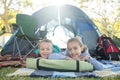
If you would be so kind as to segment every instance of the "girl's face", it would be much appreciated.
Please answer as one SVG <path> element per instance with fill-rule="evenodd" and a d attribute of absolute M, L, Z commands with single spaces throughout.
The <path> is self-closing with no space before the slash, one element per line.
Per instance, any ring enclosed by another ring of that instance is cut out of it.
<path fill-rule="evenodd" d="M 80 57 L 82 50 L 83 50 L 82 47 L 80 47 L 79 43 L 74 41 L 70 42 L 69 42 L 67 46 L 68 47 L 69 55 L 69 56 L 75 60 L 78 60 Z"/>
<path fill-rule="evenodd" d="M 40 49 L 40 54 L 42 58 L 48 58 L 49 54 L 51 54 L 53 51 L 53 45 L 51 43 L 47 42 L 43 42 L 40 44 L 40 48 L 39 51 Z"/>

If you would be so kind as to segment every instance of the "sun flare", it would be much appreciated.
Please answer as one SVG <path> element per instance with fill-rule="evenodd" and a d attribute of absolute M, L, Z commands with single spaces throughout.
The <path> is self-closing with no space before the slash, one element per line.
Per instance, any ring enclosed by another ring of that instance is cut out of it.
<path fill-rule="evenodd" d="M 73 0 L 32 0 L 32 2 L 33 4 L 45 6 L 52 5 L 60 6 L 66 4 L 70 4 L 74 5 L 75 3 L 75 1 Z"/>

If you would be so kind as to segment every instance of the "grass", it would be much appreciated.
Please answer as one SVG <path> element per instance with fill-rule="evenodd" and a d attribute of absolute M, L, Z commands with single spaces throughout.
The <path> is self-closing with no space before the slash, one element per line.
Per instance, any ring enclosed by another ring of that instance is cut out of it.
<path fill-rule="evenodd" d="M 55 79 L 47 78 L 39 77 L 35 78 L 31 77 L 27 77 L 23 76 L 25 77 L 16 76 L 12 77 L 8 77 L 5 75 L 13 72 L 17 70 L 19 68 L 7 67 L 3 67 L 5 68 L 0 68 L 0 80 L 120 80 L 120 76 L 114 77 L 98 78 L 82 78 L 84 77 L 78 78 L 53 78 Z"/>

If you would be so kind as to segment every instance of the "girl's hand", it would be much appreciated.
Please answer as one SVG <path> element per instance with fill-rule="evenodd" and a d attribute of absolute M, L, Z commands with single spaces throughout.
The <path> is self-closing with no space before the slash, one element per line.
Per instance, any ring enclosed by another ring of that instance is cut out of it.
<path fill-rule="evenodd" d="M 89 60 L 90 56 L 88 55 L 84 57 L 80 57 L 80 60 L 87 61 Z"/>
<path fill-rule="evenodd" d="M 72 58 L 68 57 L 66 57 L 66 60 L 74 60 Z"/>

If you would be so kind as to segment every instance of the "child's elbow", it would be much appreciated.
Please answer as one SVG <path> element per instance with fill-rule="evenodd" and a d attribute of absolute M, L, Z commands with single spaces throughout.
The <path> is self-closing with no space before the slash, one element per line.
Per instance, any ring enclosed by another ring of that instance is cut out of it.
<path fill-rule="evenodd" d="M 97 70 L 101 71 L 105 68 L 101 67 L 94 67 L 95 70 Z"/>

